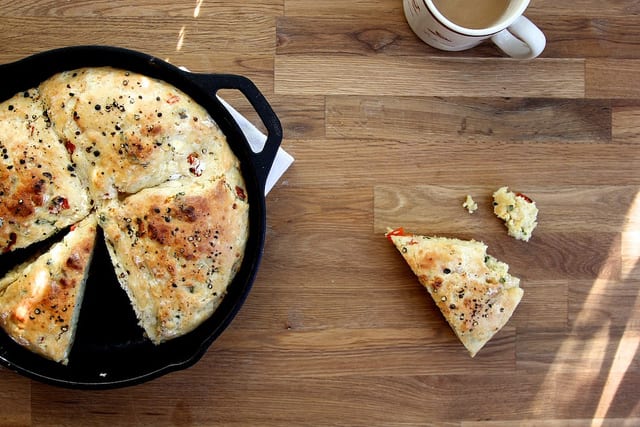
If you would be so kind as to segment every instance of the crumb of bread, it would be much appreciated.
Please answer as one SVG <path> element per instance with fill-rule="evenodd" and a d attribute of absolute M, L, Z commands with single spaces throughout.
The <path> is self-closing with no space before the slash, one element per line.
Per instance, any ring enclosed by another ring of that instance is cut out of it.
<path fill-rule="evenodd" d="M 465 200 L 462 206 L 467 209 L 467 211 L 471 214 L 472 214 L 478 209 L 478 205 L 477 204 L 470 195 L 467 195 Z"/>
<path fill-rule="evenodd" d="M 497 190 L 493 195 L 493 200 L 494 212 L 497 217 L 503 220 L 508 231 L 508 234 L 516 239 L 524 241 L 529 241 L 533 231 L 537 225 L 538 208 L 533 200 L 521 193 L 515 193 L 511 191 L 506 186 Z"/>

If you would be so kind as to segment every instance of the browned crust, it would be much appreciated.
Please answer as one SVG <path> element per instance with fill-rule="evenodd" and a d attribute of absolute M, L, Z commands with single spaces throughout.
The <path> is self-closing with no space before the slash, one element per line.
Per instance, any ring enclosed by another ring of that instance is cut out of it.
<path fill-rule="evenodd" d="M 210 315 L 220 302 L 243 257 L 248 231 L 248 203 L 238 161 L 217 125 L 203 108 L 178 89 L 164 82 L 126 71 L 103 67 L 78 69 L 57 74 L 30 91 L 15 96 L 0 106 L 0 147 L 3 157 L 0 163 L 0 252 L 21 248 L 42 240 L 97 211 L 100 217 L 114 215 L 108 221 L 102 221 L 116 271 L 152 340 L 157 343 L 188 332 Z M 47 313 L 60 323 L 68 324 L 69 302 L 79 284 L 78 276 L 85 271 L 85 259 L 79 249 L 55 266 L 62 268 L 45 285 L 40 277 L 37 298 L 30 297 L 26 283 L 21 287 L 12 283 L 27 281 L 14 271 L 0 281 L 1 292 L 15 299 L 24 298 L 14 309 L 3 314 L 5 324 L 18 328 L 10 333 L 34 351 L 47 355 L 47 351 L 34 347 L 32 337 L 26 338 L 17 331 L 27 324 L 32 332 L 39 328 L 36 317 L 29 315 L 34 310 Z M 153 289 L 139 290 L 149 284 L 126 278 L 132 270 L 156 284 Z M 41 329 L 49 328 L 50 338 L 39 335 L 38 341 L 52 348 L 50 341 L 56 332 L 44 322 Z M 150 309 L 158 327 L 144 322 Z M 40 261 L 35 261 L 30 267 L 20 266 L 25 271 L 36 269 Z M 173 195 L 163 193 L 169 187 Z"/>
<path fill-rule="evenodd" d="M 427 290 L 451 327 L 473 357 L 507 322 L 522 298 L 523 292 L 519 285 L 519 279 L 508 274 L 506 265 L 487 255 L 485 245 L 480 242 L 444 238 L 420 236 L 397 236 L 389 236 L 422 284 Z"/>
<path fill-rule="evenodd" d="M 100 213 L 100 219 L 120 281 L 131 297 L 142 325 L 150 338 L 158 343 L 192 330 L 211 314 L 225 293 L 228 284 L 235 274 L 243 257 L 248 228 L 248 204 L 240 199 L 224 178 L 204 186 L 194 180 L 148 189 L 127 198 L 123 203 L 111 204 Z"/>
<path fill-rule="evenodd" d="M 210 118 L 206 110 L 181 91 L 167 83 L 149 78 L 140 74 L 106 67 L 74 70 L 58 74 L 42 84 L 40 89 L 53 126 L 71 149 L 71 157 L 83 174 L 95 199 L 114 198 L 116 193 L 134 193 L 142 189 L 160 184 L 175 175 L 187 176 L 204 174 L 210 177 L 221 175 L 233 165 L 234 157 L 225 142 L 224 136 Z M 197 156 L 200 166 L 195 170 L 191 162 Z"/>
<path fill-rule="evenodd" d="M 61 242 L 56 244 L 46 253 L 24 268 L 15 281 L 0 291 L 0 324 L 10 337 L 20 344 L 41 355 L 57 362 L 66 363 L 75 336 L 76 322 L 84 290 L 85 281 L 93 251 L 96 233 L 96 225 L 93 217 L 89 217 L 71 231 Z"/>
<path fill-rule="evenodd" d="M 25 247 L 51 236 L 57 231 L 76 222 L 86 216 L 90 209 L 90 202 L 63 145 L 59 143 L 57 136 L 50 127 L 48 117 L 39 103 L 39 93 L 34 89 L 18 95 L 0 104 L 0 252 L 6 252 Z"/>

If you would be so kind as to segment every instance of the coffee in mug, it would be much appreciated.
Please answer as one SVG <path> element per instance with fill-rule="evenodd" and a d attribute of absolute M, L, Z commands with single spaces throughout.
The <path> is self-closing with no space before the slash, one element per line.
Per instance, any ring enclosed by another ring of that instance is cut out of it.
<path fill-rule="evenodd" d="M 546 39 L 542 31 L 523 15 L 531 0 L 403 0 L 404 13 L 409 25 L 417 36 L 426 43 L 438 49 L 450 51 L 459 51 L 471 48 L 489 39 L 509 56 L 519 59 L 529 59 L 537 57 L 544 50 Z"/>
<path fill-rule="evenodd" d="M 473 29 L 482 29 L 492 26 L 500 20 L 507 10 L 509 4 L 509 0 L 433 0 L 434 6 L 450 21 L 462 27 Z"/>

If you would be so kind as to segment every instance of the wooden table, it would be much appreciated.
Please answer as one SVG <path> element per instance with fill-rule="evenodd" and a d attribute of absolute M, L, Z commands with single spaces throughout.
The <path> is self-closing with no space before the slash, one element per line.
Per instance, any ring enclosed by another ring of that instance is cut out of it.
<path fill-rule="evenodd" d="M 640 4 L 630 0 L 532 1 L 526 14 L 544 30 L 549 42 L 541 58 L 523 63 L 505 58 L 490 44 L 462 53 L 439 52 L 418 41 L 405 22 L 400 0 L 356 1 L 330 0 L 197 0 L 0 1 L 0 63 L 10 62 L 43 50 L 78 44 L 105 44 L 137 49 L 200 72 L 239 73 L 252 79 L 271 101 L 285 128 L 283 146 L 297 160 L 268 197 L 268 232 L 264 258 L 252 292 L 236 319 L 195 366 L 138 386 L 106 391 L 67 390 L 32 381 L 0 368 L 0 425 L 362 425 L 450 425 L 454 426 L 569 425 L 640 425 L 640 71 Z M 510 264 L 512 273 L 520 278 L 526 295 L 509 324 L 472 360 L 394 248 L 382 237 L 386 227 L 402 226 L 416 232 L 485 240 L 490 253 Z M 535 199 L 540 209 L 539 224 L 529 244 L 511 239 L 491 210 L 491 193 L 504 184 Z M 471 216 L 460 206 L 467 193 L 479 201 L 479 210 Z M 238 108 L 251 116 L 238 95 L 228 94 Z"/>

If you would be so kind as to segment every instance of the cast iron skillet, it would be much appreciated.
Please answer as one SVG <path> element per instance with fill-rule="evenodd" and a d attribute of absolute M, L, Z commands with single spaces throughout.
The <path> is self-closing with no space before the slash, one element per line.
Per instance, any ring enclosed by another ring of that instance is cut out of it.
<path fill-rule="evenodd" d="M 118 283 L 110 263 L 104 243 L 100 237 L 91 268 L 78 324 L 76 339 L 67 366 L 49 361 L 26 350 L 15 343 L 0 329 L 0 363 L 9 368 L 33 379 L 63 387 L 98 389 L 123 387 L 144 382 L 173 371 L 186 368 L 197 362 L 212 343 L 229 324 L 243 303 L 252 285 L 262 256 L 265 238 L 266 216 L 264 193 L 265 182 L 282 139 L 282 130 L 279 120 L 262 94 L 249 79 L 237 75 L 189 73 L 159 59 L 142 53 L 115 47 L 99 46 L 77 46 L 42 52 L 13 63 L 0 66 L 0 101 L 33 87 L 58 72 L 83 67 L 112 66 L 164 80 L 190 95 L 209 112 L 226 136 L 232 149 L 240 161 L 250 204 L 250 230 L 243 263 L 220 306 L 211 317 L 193 332 L 157 346 L 145 339 L 128 300 Z M 220 89 L 235 89 L 240 91 L 253 106 L 268 132 L 266 144 L 262 152 L 254 153 L 249 146 L 244 135 L 232 117 L 217 99 L 216 94 Z M 3 266 L 9 265 L 24 254 L 2 254 L 0 262 Z"/>

